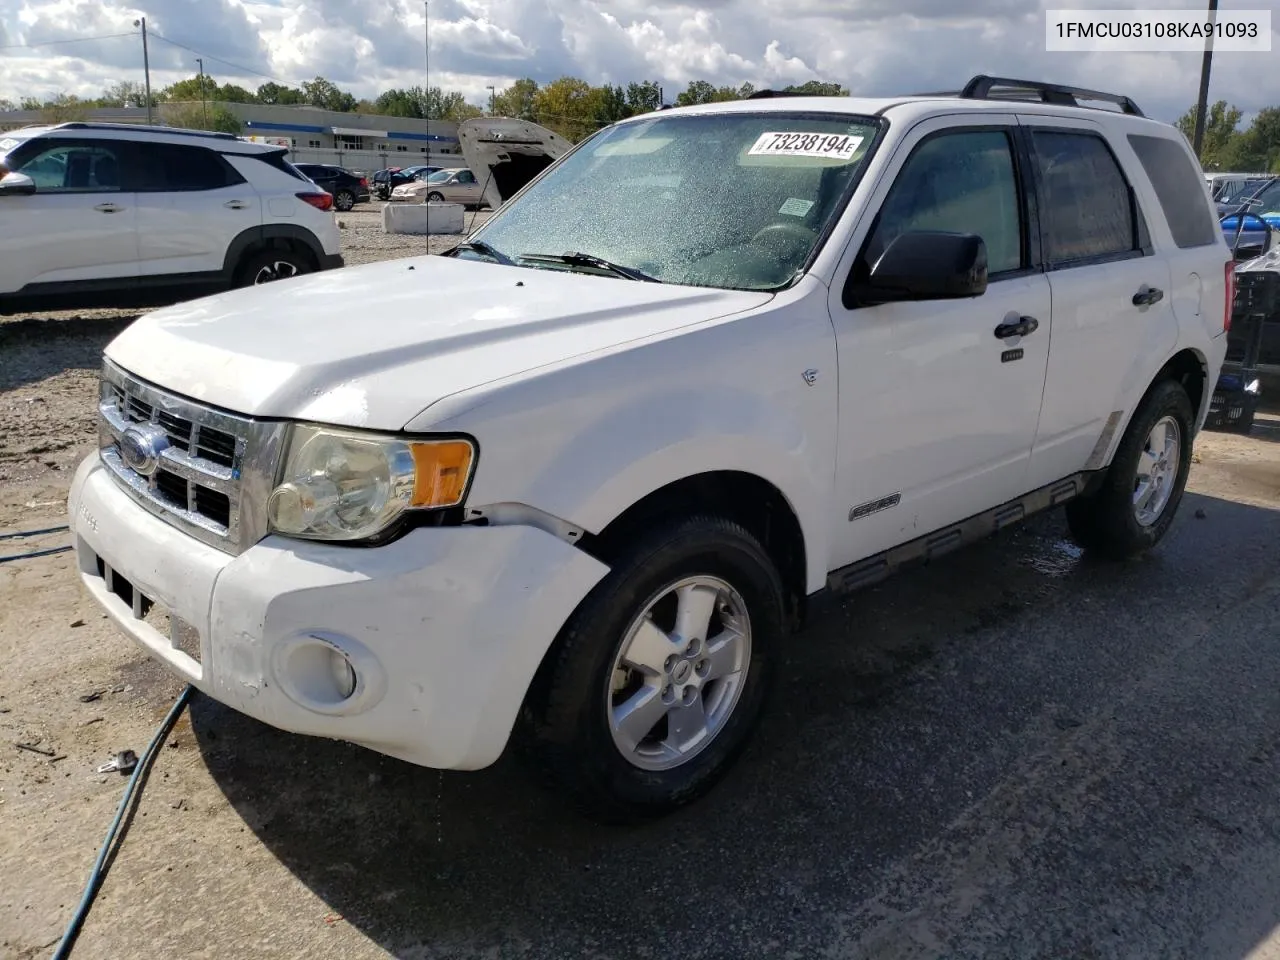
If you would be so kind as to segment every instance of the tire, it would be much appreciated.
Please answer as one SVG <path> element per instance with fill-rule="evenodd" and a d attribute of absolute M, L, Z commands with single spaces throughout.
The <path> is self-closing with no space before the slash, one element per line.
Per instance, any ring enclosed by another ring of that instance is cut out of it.
<path fill-rule="evenodd" d="M 444 198 L 442 194 L 438 192 L 432 192 L 427 195 L 425 202 L 429 203 L 438 202 L 443 202 Z"/>
<path fill-rule="evenodd" d="M 566 794 L 582 814 L 601 823 L 631 823 L 660 817 L 699 798 L 714 786 L 735 762 L 762 712 L 772 672 L 773 652 L 784 630 L 784 591 L 778 572 L 758 541 L 739 525 L 705 515 L 658 527 L 631 547 L 575 611 L 545 659 L 524 706 L 525 745 L 543 777 Z M 683 653 L 684 635 L 673 627 L 682 602 L 695 624 L 704 609 L 708 636 L 694 637 L 691 655 Z M 705 718 L 704 736 L 683 742 L 671 717 L 697 718 L 684 710 L 696 702 Z M 620 704 L 642 702 L 647 706 L 641 723 L 616 730 L 612 721 Z M 620 665 L 625 647 L 632 662 L 648 661 L 652 674 Z M 674 753 L 661 755 L 660 736 Z"/>
<path fill-rule="evenodd" d="M 312 271 L 311 262 L 291 250 L 273 249 L 250 255 L 242 264 L 236 275 L 236 287 L 249 286 L 305 274 Z"/>
<path fill-rule="evenodd" d="M 1166 379 L 1153 386 L 1135 412 L 1098 491 L 1067 504 L 1066 515 L 1072 537 L 1080 547 L 1111 559 L 1129 559 L 1150 550 L 1162 539 L 1174 519 L 1183 494 L 1191 462 L 1191 427 L 1194 415 L 1188 395 L 1179 383 Z M 1150 482 L 1143 488 L 1142 481 L 1154 464 L 1159 479 L 1150 497 L 1137 502 L 1141 491 L 1153 489 Z M 1152 433 L 1159 424 L 1167 436 L 1172 433 L 1176 444 L 1176 455 Z M 1146 451 L 1150 440 L 1155 451 L 1155 462 Z"/>
<path fill-rule="evenodd" d="M 353 193 L 348 190 L 339 190 L 334 199 L 334 204 L 336 209 L 343 212 L 351 210 L 354 206 L 356 201 Z"/>

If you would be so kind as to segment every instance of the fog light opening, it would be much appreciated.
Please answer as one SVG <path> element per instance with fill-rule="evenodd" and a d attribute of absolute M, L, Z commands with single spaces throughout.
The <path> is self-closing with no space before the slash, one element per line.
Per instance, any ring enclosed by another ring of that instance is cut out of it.
<path fill-rule="evenodd" d="M 346 653 L 335 645 L 313 637 L 310 642 L 300 643 L 290 652 L 284 665 L 284 681 L 302 704 L 321 711 L 327 711 L 340 707 L 355 696 L 360 686 L 360 675 Z"/>

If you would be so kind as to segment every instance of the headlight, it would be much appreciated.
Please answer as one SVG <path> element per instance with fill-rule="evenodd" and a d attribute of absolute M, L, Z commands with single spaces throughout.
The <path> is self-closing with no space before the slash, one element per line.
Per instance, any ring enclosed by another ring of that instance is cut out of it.
<path fill-rule="evenodd" d="M 279 485 L 271 492 L 267 507 L 270 530 L 284 535 L 321 540 L 365 540 L 385 530 L 407 511 L 449 508 L 461 504 L 475 464 L 475 446 L 467 439 L 414 440 L 296 424 L 291 431 Z"/>

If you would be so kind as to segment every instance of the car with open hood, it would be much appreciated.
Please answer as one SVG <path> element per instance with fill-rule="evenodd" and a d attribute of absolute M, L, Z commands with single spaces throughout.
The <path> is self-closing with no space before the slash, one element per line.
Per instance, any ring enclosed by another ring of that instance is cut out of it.
<path fill-rule="evenodd" d="M 772 95 L 647 113 L 616 123 L 573 146 L 523 121 L 480 119 L 459 127 L 467 162 L 495 213 L 447 253 L 345 268 L 209 297 L 142 316 L 106 346 L 99 395 L 100 448 L 78 467 L 68 503 L 77 576 L 102 609 L 148 653 L 212 698 L 284 730 L 349 741 L 417 765 L 460 771 L 487 767 L 518 742 L 585 813 L 612 821 L 660 816 L 705 794 L 739 758 L 765 706 L 775 665 L 806 641 L 799 629 L 823 603 L 997 532 L 1038 511 L 1062 508 L 1073 539 L 1097 558 L 1133 558 L 1157 547 L 1174 522 L 1226 347 L 1235 271 L 1198 161 L 1178 129 L 1145 117 L 1129 96 L 982 75 L 956 93 L 868 98 Z M 789 691 L 792 710 L 810 710 L 814 691 Z M 843 698 L 840 722 L 859 723 L 854 698 Z M 848 619 L 850 644 L 867 625 Z"/>

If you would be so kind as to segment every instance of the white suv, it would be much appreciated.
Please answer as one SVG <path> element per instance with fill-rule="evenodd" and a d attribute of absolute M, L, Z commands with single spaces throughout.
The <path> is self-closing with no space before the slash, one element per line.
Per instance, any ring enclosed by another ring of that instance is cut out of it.
<path fill-rule="evenodd" d="M 245 141 L 230 135 L 123 124 L 66 123 L 0 133 L 0 311 L 159 303 L 341 266 L 339 231 L 331 211 L 332 199 L 286 162 L 284 149 Z"/>
<path fill-rule="evenodd" d="M 210 697 L 286 730 L 348 740 L 423 766 L 472 770 L 495 762 L 510 740 L 527 744 L 586 812 L 605 818 L 653 817 L 701 794 L 730 766 L 761 711 L 773 661 L 819 597 L 857 588 L 1061 504 L 1077 541 L 1103 556 L 1128 557 L 1156 545 L 1174 519 L 1225 350 L 1233 270 L 1200 168 L 1182 135 L 1121 98 L 1047 85 L 978 77 L 960 94 L 877 99 L 771 97 L 650 113 L 610 126 L 574 148 L 509 199 L 473 237 L 446 255 L 393 261 L 221 296 L 142 317 L 107 347 L 101 392 L 102 448 L 78 469 L 69 503 L 81 579 L 120 627 Z M 1111 100 L 1120 110 L 1077 106 L 1085 96 Z M 379 320 L 352 330 L 353 313 Z"/>

